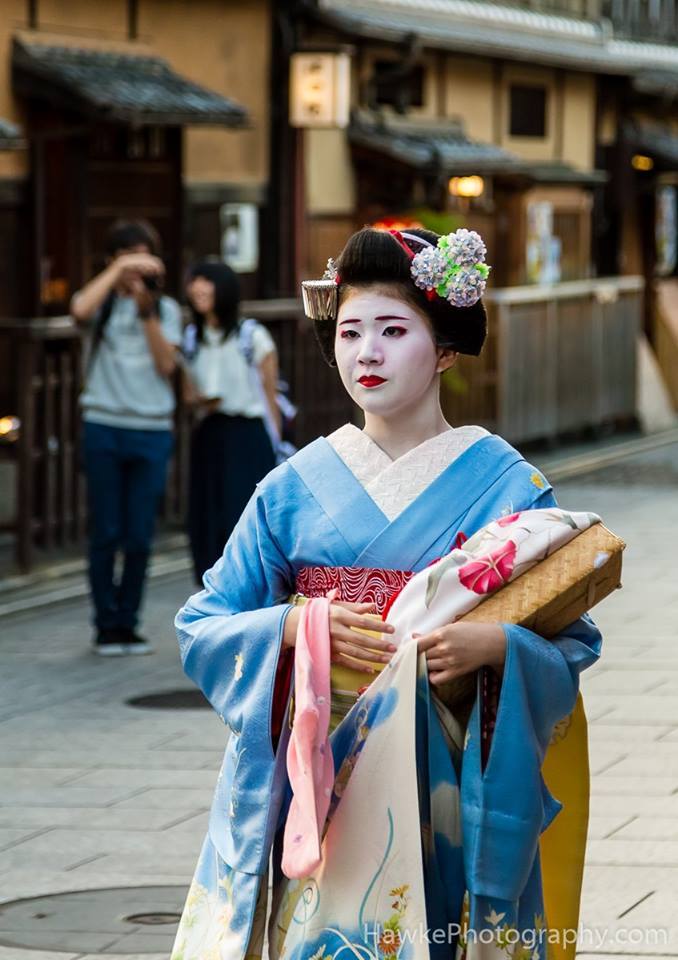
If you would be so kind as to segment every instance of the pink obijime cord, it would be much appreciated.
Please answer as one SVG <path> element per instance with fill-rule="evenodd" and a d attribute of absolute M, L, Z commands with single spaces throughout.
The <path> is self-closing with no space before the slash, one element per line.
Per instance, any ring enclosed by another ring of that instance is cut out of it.
<path fill-rule="evenodd" d="M 321 838 L 330 803 L 334 778 L 334 763 L 329 738 L 329 728 L 331 704 L 330 671 L 330 633 L 329 622 L 330 604 L 339 591 L 333 590 L 324 598 L 311 599 L 303 606 L 297 632 L 295 652 L 295 712 L 287 754 L 287 769 L 293 795 L 285 826 L 282 861 L 282 872 L 290 879 L 307 877 L 321 862 Z"/>

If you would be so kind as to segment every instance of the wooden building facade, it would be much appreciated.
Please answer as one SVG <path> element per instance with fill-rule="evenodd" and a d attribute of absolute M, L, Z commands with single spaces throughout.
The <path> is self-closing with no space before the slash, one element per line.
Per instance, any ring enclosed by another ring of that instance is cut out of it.
<path fill-rule="evenodd" d="M 181 263 L 196 256 L 219 254 L 222 230 L 221 209 L 225 203 L 252 203 L 257 214 L 265 201 L 268 175 L 270 4 L 265 0 L 254 0 L 246 5 L 218 0 L 111 0 L 99 5 L 82 0 L 5 0 L 0 28 L 0 65 L 8 81 L 0 91 L 0 116 L 20 130 L 19 149 L 5 150 L 0 127 L 0 221 L 9 255 L 0 262 L 0 316 L 34 316 L 63 313 L 74 290 L 101 265 L 105 229 L 116 216 L 145 216 L 157 226 L 165 245 L 170 286 L 177 290 Z M 246 294 L 257 294 L 258 266 L 244 277 Z"/>
<path fill-rule="evenodd" d="M 347 233 L 364 223 L 420 221 L 434 228 L 467 225 L 485 234 L 494 264 L 493 282 L 500 287 L 539 282 L 575 281 L 597 276 L 640 275 L 645 279 L 645 326 L 652 339 L 655 322 L 654 293 L 658 278 L 676 273 L 676 218 L 674 214 L 678 135 L 675 106 L 678 95 L 678 24 L 675 0 L 661 0 L 649 5 L 626 0 L 542 0 L 499 4 L 456 0 L 317 0 L 311 5 L 285 4 L 298 51 L 351 51 L 351 121 L 345 129 L 308 129 L 298 134 L 306 216 L 297 272 L 314 275 L 339 248 Z M 461 177 L 482 178 L 482 192 L 470 198 L 451 195 L 454 179 Z"/>

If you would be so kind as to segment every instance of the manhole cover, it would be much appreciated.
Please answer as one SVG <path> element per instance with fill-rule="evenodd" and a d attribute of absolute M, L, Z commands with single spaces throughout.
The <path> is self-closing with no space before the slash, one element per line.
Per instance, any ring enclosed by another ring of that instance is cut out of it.
<path fill-rule="evenodd" d="M 10 902 L 0 906 L 0 946 L 38 950 L 125 955 L 151 953 L 170 954 L 187 891 L 184 887 L 155 887 L 132 887 L 79 891 Z"/>
<path fill-rule="evenodd" d="M 211 709 L 210 705 L 200 690 L 196 688 L 181 688 L 173 690 L 157 692 L 133 697 L 126 700 L 127 704 L 134 707 L 154 709 Z"/>
<path fill-rule="evenodd" d="M 169 924 L 176 924 L 179 922 L 181 915 L 177 913 L 162 913 L 157 912 L 153 913 L 146 913 L 134 914 L 124 918 L 125 921 L 136 925 L 146 925 L 151 926 Z"/>

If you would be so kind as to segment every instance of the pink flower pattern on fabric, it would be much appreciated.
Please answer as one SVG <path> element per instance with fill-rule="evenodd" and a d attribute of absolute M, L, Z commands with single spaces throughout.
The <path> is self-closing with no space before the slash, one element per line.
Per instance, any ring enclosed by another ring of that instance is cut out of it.
<path fill-rule="evenodd" d="M 485 594 L 493 592 L 508 582 L 513 571 L 516 553 L 516 545 L 513 541 L 509 540 L 498 549 L 479 560 L 470 562 L 461 567 L 458 572 L 459 581 L 468 589 L 478 594 Z"/>
<path fill-rule="evenodd" d="M 499 518 L 496 522 L 499 527 L 505 527 L 510 525 L 520 518 L 522 512 L 517 512 L 510 515 Z"/>
<path fill-rule="evenodd" d="M 572 513 L 555 508 L 522 511 L 493 521 L 478 530 L 460 546 L 415 574 L 392 571 L 308 568 L 305 572 L 310 596 L 316 596 L 305 605 L 300 619 L 295 650 L 295 713 L 287 757 L 287 768 L 293 795 L 285 829 L 282 868 L 287 878 L 308 878 L 321 862 L 321 840 L 331 800 L 334 777 L 332 751 L 328 739 L 330 707 L 330 649 L 329 606 L 347 581 L 352 584 L 347 593 L 342 589 L 344 599 L 366 600 L 351 593 L 358 582 L 364 590 L 370 585 L 381 598 L 382 609 L 395 590 L 396 596 L 383 618 L 395 627 L 390 640 L 399 648 L 389 666 L 399 663 L 412 648 L 413 636 L 456 622 L 489 595 L 533 567 L 600 519 L 592 513 Z M 333 586 L 326 598 L 318 598 L 318 591 Z M 389 674 L 385 670 L 374 682 L 380 683 Z M 506 530 L 520 518 L 521 524 Z"/>

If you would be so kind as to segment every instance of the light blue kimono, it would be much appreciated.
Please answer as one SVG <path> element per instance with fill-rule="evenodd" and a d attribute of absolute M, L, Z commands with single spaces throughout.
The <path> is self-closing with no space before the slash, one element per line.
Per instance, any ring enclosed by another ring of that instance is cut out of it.
<path fill-rule="evenodd" d="M 348 566 L 419 570 L 449 550 L 459 532 L 468 536 L 499 515 L 556 504 L 551 489 L 540 473 L 500 437 L 488 436 L 472 445 L 393 521 L 388 520 L 325 438 L 320 438 L 271 472 L 258 487 L 216 566 L 204 576 L 205 589 L 191 598 L 177 615 L 176 624 L 184 668 L 231 730 L 211 812 L 208 837 L 196 875 L 202 894 L 212 881 L 214 857 L 218 858 L 219 886 L 228 893 L 229 908 L 221 920 L 229 929 L 228 947 L 222 945 L 222 957 L 241 960 L 247 949 L 261 879 L 266 870 L 288 790 L 285 766 L 286 730 L 274 751 L 271 733 L 272 700 L 284 624 L 297 571 L 306 566 Z M 507 655 L 496 726 L 487 769 L 481 767 L 479 706 L 477 702 L 469 721 L 461 787 L 464 878 L 458 886 L 470 892 L 472 923 L 491 905 L 501 905 L 516 923 L 521 923 L 521 900 L 531 922 L 539 896 L 538 837 L 560 809 L 543 784 L 540 768 L 554 725 L 572 711 L 578 692 L 578 674 L 599 656 L 601 635 L 588 618 L 582 618 L 555 640 L 546 641 L 524 628 L 506 625 Z M 176 947 L 174 957 L 185 957 Z"/>

